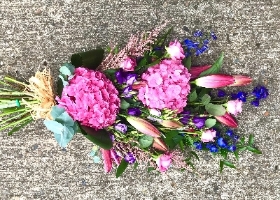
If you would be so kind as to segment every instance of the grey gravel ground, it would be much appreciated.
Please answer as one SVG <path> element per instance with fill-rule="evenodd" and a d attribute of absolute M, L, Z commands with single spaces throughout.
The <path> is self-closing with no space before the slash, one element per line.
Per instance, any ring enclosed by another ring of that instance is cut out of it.
<path fill-rule="evenodd" d="M 197 168 L 199 175 L 194 175 L 190 172 L 169 171 L 165 174 L 159 175 L 142 170 L 134 171 L 131 167 L 125 175 L 117 180 L 113 174 L 105 175 L 101 165 L 94 164 L 92 159 L 89 155 L 92 145 L 78 134 L 65 151 L 59 148 L 50 132 L 44 128 L 42 121 L 33 124 L 9 138 L 3 131 L 0 136 L 0 199 L 149 199 L 153 200 L 170 199 L 268 199 L 280 199 L 279 153 L 280 149 L 279 102 L 280 26 L 280 18 L 279 0 L 234 0 L 230 1 L 210 0 L 112 0 L 1 0 L 0 5 L 0 71 L 2 75 L 8 73 L 27 79 L 37 70 L 46 66 L 51 68 L 53 72 L 57 71 L 61 63 L 66 62 L 72 53 L 93 48 L 99 45 L 104 46 L 112 42 L 124 43 L 131 32 L 147 30 L 168 19 L 175 28 L 175 36 L 182 38 L 191 34 L 184 30 L 211 29 L 218 33 L 219 41 L 212 43 L 209 53 L 195 60 L 195 64 L 205 64 L 214 61 L 221 51 L 225 52 L 224 70 L 233 74 L 246 74 L 252 76 L 255 80 L 252 86 L 245 87 L 248 92 L 258 83 L 264 83 L 270 90 L 270 97 L 258 109 L 245 105 L 245 111 L 238 117 L 240 125 L 236 132 L 248 135 L 254 132 L 256 139 L 256 145 L 263 151 L 262 155 L 243 154 L 237 164 L 238 170 L 226 169 L 221 175 L 218 170 L 218 158 L 207 155 L 202 156 Z"/>

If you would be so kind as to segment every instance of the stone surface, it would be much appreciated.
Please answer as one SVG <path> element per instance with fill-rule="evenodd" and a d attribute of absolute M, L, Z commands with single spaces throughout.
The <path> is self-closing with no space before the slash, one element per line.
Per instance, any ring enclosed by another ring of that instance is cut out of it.
<path fill-rule="evenodd" d="M 238 117 L 240 125 L 236 131 L 247 136 L 251 133 L 255 134 L 256 146 L 263 151 L 262 155 L 243 154 L 240 160 L 236 162 L 237 170 L 225 169 L 221 175 L 218 170 L 218 157 L 202 156 L 194 174 L 190 171 L 180 172 L 172 169 L 165 174 L 148 173 L 141 168 L 136 172 L 130 167 L 126 174 L 117 180 L 113 174 L 105 175 L 101 165 L 95 164 L 89 155 L 92 145 L 78 134 L 66 150 L 59 148 L 50 132 L 44 128 L 42 121 L 34 123 L 10 138 L 2 131 L 0 135 L 0 199 L 147 199 L 154 200 L 169 199 L 260 199 L 275 200 L 280 199 L 280 173 L 279 169 L 280 159 L 280 130 L 279 121 L 280 117 L 279 90 L 280 75 L 279 71 L 280 45 L 280 15 L 279 0 L 252 0 L 248 1 L 238 0 L 227 1 L 215 0 L 98 0 L 1 0 L 0 5 L 0 75 L 7 73 L 26 80 L 37 70 L 49 66 L 55 75 L 61 63 L 69 61 L 70 54 L 115 42 L 123 44 L 131 33 L 147 30 L 167 20 L 175 29 L 174 37 L 182 39 L 196 29 L 212 30 L 216 32 L 219 38 L 217 42 L 213 42 L 207 54 L 195 59 L 194 64 L 206 64 L 215 60 L 222 50 L 225 54 L 224 70 L 233 74 L 243 73 L 252 76 L 255 81 L 244 90 L 249 91 L 258 83 L 265 84 L 270 90 L 270 97 L 259 107 L 245 106 L 245 111 Z"/>

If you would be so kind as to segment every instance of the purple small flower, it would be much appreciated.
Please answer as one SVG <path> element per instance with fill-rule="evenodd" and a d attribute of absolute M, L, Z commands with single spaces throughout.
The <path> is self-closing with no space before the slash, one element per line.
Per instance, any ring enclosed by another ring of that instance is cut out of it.
<path fill-rule="evenodd" d="M 213 32 L 210 33 L 210 34 L 213 40 L 217 40 L 217 37 L 215 33 Z"/>
<path fill-rule="evenodd" d="M 234 135 L 234 134 L 233 130 L 228 129 L 226 132 L 226 135 L 230 136 L 228 137 L 233 137 Z"/>
<path fill-rule="evenodd" d="M 223 138 L 218 138 L 217 141 L 218 146 L 222 148 L 226 148 L 228 146 L 227 141 Z"/>
<path fill-rule="evenodd" d="M 132 154 L 134 153 L 128 152 L 124 158 L 124 160 L 130 164 L 133 164 L 136 160 L 135 156 Z"/>
<path fill-rule="evenodd" d="M 141 114 L 141 110 L 138 108 L 128 108 L 128 115 L 135 116 L 140 116 Z"/>
<path fill-rule="evenodd" d="M 186 110 L 182 112 L 179 114 L 183 117 L 180 119 L 180 122 L 184 124 L 185 125 L 189 123 L 190 115 L 190 111 Z"/>
<path fill-rule="evenodd" d="M 132 91 L 132 86 L 130 85 L 126 87 L 125 87 L 122 94 L 123 94 L 124 97 L 130 98 L 132 95 L 131 93 L 130 95 L 130 91 Z"/>
<path fill-rule="evenodd" d="M 197 150 L 202 150 L 202 143 L 200 142 L 194 142 L 193 144 Z"/>
<path fill-rule="evenodd" d="M 254 99 L 256 100 L 251 101 L 251 105 L 255 106 L 256 107 L 260 106 L 259 105 L 259 99 Z"/>
<path fill-rule="evenodd" d="M 118 131 L 123 132 L 121 133 L 126 133 L 127 131 L 127 125 L 120 123 L 117 124 L 113 127 Z"/>
<path fill-rule="evenodd" d="M 131 74 L 129 73 L 126 77 L 126 84 L 129 85 L 134 85 L 132 84 L 136 81 L 137 77 L 137 74 Z"/>
<path fill-rule="evenodd" d="M 236 146 L 234 145 L 230 145 L 230 147 L 229 145 L 227 149 L 232 152 L 236 151 Z"/>
<path fill-rule="evenodd" d="M 116 71 L 115 75 L 116 79 L 119 84 L 122 84 L 126 82 L 126 78 L 125 73 L 121 67 L 118 71 Z"/>
<path fill-rule="evenodd" d="M 226 96 L 226 92 L 223 90 L 219 89 L 217 95 L 217 96 L 221 98 L 221 97 L 225 97 Z"/>
<path fill-rule="evenodd" d="M 193 36 L 196 37 L 201 37 L 203 34 L 204 33 L 200 30 L 198 30 L 194 32 Z"/>
<path fill-rule="evenodd" d="M 203 117 L 195 116 L 192 121 L 193 121 L 194 125 L 199 129 L 202 129 L 200 128 L 204 127 L 206 119 L 206 117 Z"/>
<path fill-rule="evenodd" d="M 257 99 L 264 99 L 268 97 L 269 93 L 268 94 L 268 89 L 266 87 L 262 86 L 258 86 L 256 87 L 255 87 L 252 93 Z"/>

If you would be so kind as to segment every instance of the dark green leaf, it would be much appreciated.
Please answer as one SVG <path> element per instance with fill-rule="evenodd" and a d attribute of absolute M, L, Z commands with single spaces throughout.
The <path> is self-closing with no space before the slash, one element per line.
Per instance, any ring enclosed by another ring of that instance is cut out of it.
<path fill-rule="evenodd" d="M 202 98 L 205 94 L 209 94 L 210 89 L 208 88 L 200 88 L 200 90 L 198 96 L 200 98 Z"/>
<path fill-rule="evenodd" d="M 21 126 L 17 126 L 15 127 L 10 131 L 8 132 L 8 136 L 12 135 L 13 133 L 19 131 L 19 130 L 33 121 L 32 117 L 31 119 L 30 119 L 26 121 L 22 124 L 19 125 Z"/>
<path fill-rule="evenodd" d="M 185 67 L 189 70 L 191 69 L 191 56 L 189 56 L 183 60 L 183 63 Z"/>
<path fill-rule="evenodd" d="M 211 99 L 210 95 L 206 94 L 201 98 L 201 101 L 204 106 L 205 105 L 209 104 L 209 103 Z"/>
<path fill-rule="evenodd" d="M 241 147 L 240 147 L 236 150 L 241 151 L 243 151 L 247 149 L 246 145 L 245 147 L 243 146 Z"/>
<path fill-rule="evenodd" d="M 248 145 L 247 150 L 248 150 L 256 154 L 262 154 L 262 152 L 256 148 L 249 146 Z"/>
<path fill-rule="evenodd" d="M 179 143 L 180 148 L 183 152 L 184 150 L 184 143 L 182 139 Z"/>
<path fill-rule="evenodd" d="M 234 151 L 235 158 L 238 160 L 239 160 L 239 157 L 238 152 L 240 151 Z"/>
<path fill-rule="evenodd" d="M 128 166 L 129 163 L 127 162 L 123 159 L 117 169 L 116 174 L 116 178 L 117 178 L 122 175 L 122 174 Z"/>
<path fill-rule="evenodd" d="M 142 148 L 146 148 L 150 146 L 151 144 L 152 146 L 153 141 L 153 137 L 146 135 L 144 135 L 139 138 L 140 147 Z"/>
<path fill-rule="evenodd" d="M 250 147 L 251 146 L 254 144 L 254 136 L 251 134 L 250 134 L 248 143 Z"/>
<path fill-rule="evenodd" d="M 167 38 L 171 33 L 173 29 L 173 27 L 172 27 L 168 29 L 165 34 L 164 34 L 157 39 L 154 46 L 157 46 L 155 47 L 160 46 L 164 46 L 165 43 Z"/>
<path fill-rule="evenodd" d="M 150 172 L 156 169 L 153 167 L 148 167 L 148 172 Z"/>
<path fill-rule="evenodd" d="M 113 147 L 112 141 L 110 137 L 110 133 L 103 129 L 97 130 L 96 130 L 93 128 L 81 125 L 79 125 L 81 132 L 85 137 L 95 144 L 101 147 L 101 148 L 109 150 L 110 149 Z"/>
<path fill-rule="evenodd" d="M 191 161 L 187 161 L 186 164 L 190 166 L 194 169 L 195 169 L 194 165 Z"/>
<path fill-rule="evenodd" d="M 223 61 L 224 55 L 222 52 L 220 56 L 215 62 L 209 69 L 203 72 L 198 76 L 201 77 L 212 74 L 215 74 L 219 72 L 221 68 Z"/>
<path fill-rule="evenodd" d="M 227 159 L 228 153 L 229 152 L 223 149 L 220 150 L 222 151 L 220 151 L 222 156 L 223 156 L 224 159 Z"/>
<path fill-rule="evenodd" d="M 133 168 L 136 169 L 138 167 L 139 163 L 137 162 L 135 162 Z"/>
<path fill-rule="evenodd" d="M 224 168 L 224 163 L 221 159 L 220 161 L 220 172 L 222 172 Z"/>
<path fill-rule="evenodd" d="M 225 114 L 226 112 L 225 108 L 221 105 L 218 105 L 210 103 L 206 105 L 205 108 L 208 113 L 214 116 L 221 116 Z"/>
<path fill-rule="evenodd" d="M 245 143 L 245 137 L 244 136 L 240 139 L 240 142 L 243 146 Z"/>
<path fill-rule="evenodd" d="M 199 156 L 193 151 L 190 151 L 191 154 L 198 160 L 199 160 Z"/>
<path fill-rule="evenodd" d="M 130 105 L 128 102 L 123 99 L 121 99 L 121 109 L 127 109 Z"/>
<path fill-rule="evenodd" d="M 216 122 L 216 119 L 214 119 L 210 118 L 205 121 L 205 125 L 207 128 L 211 128 L 211 127 L 215 126 Z"/>
<path fill-rule="evenodd" d="M 188 99 L 188 101 L 191 102 L 195 101 L 197 98 L 197 94 L 196 90 L 194 90 L 189 94 Z"/>
<path fill-rule="evenodd" d="M 60 98 L 64 87 L 63 82 L 60 78 L 57 80 L 57 85 L 56 83 L 57 87 L 57 94 Z"/>
<path fill-rule="evenodd" d="M 103 72 L 107 78 L 111 80 L 113 83 L 115 79 L 115 74 L 117 70 L 118 69 L 108 69 L 104 71 Z"/>
<path fill-rule="evenodd" d="M 93 70 L 97 68 L 101 63 L 103 59 L 104 54 L 104 50 L 102 49 L 96 49 L 88 51 L 77 53 L 78 54 L 73 54 L 71 57 L 71 62 L 76 68 L 81 66 L 85 67 L 89 69 L 93 69 Z"/>
<path fill-rule="evenodd" d="M 224 165 L 225 165 L 231 168 L 237 168 L 233 165 L 234 164 L 228 161 L 225 160 L 223 161 Z"/>

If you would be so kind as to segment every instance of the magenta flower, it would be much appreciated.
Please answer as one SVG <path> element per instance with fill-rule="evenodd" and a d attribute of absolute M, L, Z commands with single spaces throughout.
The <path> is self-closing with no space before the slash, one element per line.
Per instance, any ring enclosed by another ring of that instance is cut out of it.
<path fill-rule="evenodd" d="M 172 159 L 171 160 L 172 155 L 170 154 L 163 154 L 159 156 L 156 160 L 156 162 L 160 172 L 164 172 L 168 170 L 169 166 L 171 165 Z"/>
<path fill-rule="evenodd" d="M 211 130 L 207 130 L 202 133 L 201 137 L 201 141 L 204 142 L 210 142 L 212 141 L 213 143 L 215 136 L 216 138 L 216 131 L 212 129 Z"/>
<path fill-rule="evenodd" d="M 162 62 L 148 69 L 147 72 L 142 75 L 142 79 L 148 83 L 139 89 L 138 97 L 141 102 L 145 105 L 150 108 L 158 109 L 162 109 L 167 108 L 178 112 L 182 112 L 187 103 L 187 96 L 190 92 L 190 85 L 189 81 L 190 79 L 190 75 L 187 69 L 182 65 L 180 61 L 172 60 L 162 60 Z"/>
<path fill-rule="evenodd" d="M 119 110 L 120 104 L 120 100 L 118 96 L 118 92 L 110 80 L 105 77 L 105 75 L 100 72 L 91 70 L 84 68 L 76 68 L 75 71 L 74 76 L 69 82 L 68 86 L 64 87 L 61 98 L 57 97 L 56 99 L 59 105 L 66 109 L 69 115 L 75 120 L 81 122 L 81 124 L 87 126 L 92 127 L 96 129 L 102 129 L 113 124 L 115 122 L 117 114 Z"/>
<path fill-rule="evenodd" d="M 227 102 L 227 111 L 232 114 L 236 116 L 238 114 L 242 112 L 242 103 L 243 103 L 242 101 L 237 99 L 238 100 L 231 100 Z"/>
<path fill-rule="evenodd" d="M 101 149 L 102 158 L 103 158 L 104 167 L 104 171 L 107 173 L 109 173 L 112 169 L 112 163 L 111 154 L 111 150 L 109 150 Z"/>
<path fill-rule="evenodd" d="M 137 64 L 135 59 L 128 57 L 127 57 L 121 62 L 120 67 L 121 68 L 125 71 L 134 71 L 134 68 Z"/>
<path fill-rule="evenodd" d="M 195 84 L 198 86 L 208 88 L 218 88 L 228 86 L 234 83 L 234 77 L 230 75 L 222 74 L 212 74 L 214 75 L 210 75 L 202 77 L 201 77 L 195 80 Z"/>
<path fill-rule="evenodd" d="M 185 58 L 184 51 L 180 43 L 176 39 L 174 42 L 170 42 L 169 47 L 166 47 L 166 50 L 169 55 L 169 57 L 173 60 L 181 60 Z"/>
<path fill-rule="evenodd" d="M 237 128 L 238 124 L 235 118 L 231 117 L 233 116 L 231 115 L 227 112 L 222 116 L 214 116 L 217 120 L 223 124 L 232 128 Z"/>
<path fill-rule="evenodd" d="M 233 75 L 234 81 L 234 83 L 229 86 L 241 86 L 249 84 L 253 81 L 252 80 L 250 77 L 241 75 Z"/>

